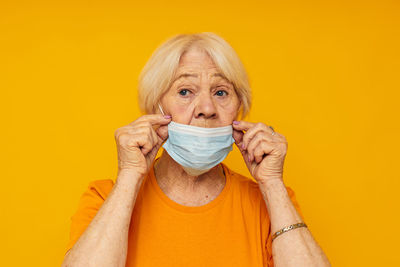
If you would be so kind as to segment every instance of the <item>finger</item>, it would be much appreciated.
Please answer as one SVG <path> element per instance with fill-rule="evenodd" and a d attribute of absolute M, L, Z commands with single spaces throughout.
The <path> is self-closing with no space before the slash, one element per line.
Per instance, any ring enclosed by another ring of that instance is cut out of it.
<path fill-rule="evenodd" d="M 149 143 L 146 143 L 144 147 L 141 148 L 141 150 L 144 156 L 146 156 L 157 146 L 152 145 L 149 141 Z"/>
<path fill-rule="evenodd" d="M 240 148 L 242 147 L 238 146 L 239 149 L 241 154 L 242 154 L 242 156 L 246 164 L 246 165 L 250 164 L 248 153 L 246 150 Z"/>
<path fill-rule="evenodd" d="M 153 135 L 154 141 L 154 145 L 153 149 L 149 152 L 148 157 L 149 157 L 151 161 L 153 161 L 157 154 L 159 150 L 165 139 L 163 139 L 162 135 L 161 137 L 160 134 L 156 131 L 160 129 L 157 129 L 155 132 L 153 129 L 152 133 L 155 135 Z M 163 127 L 164 129 L 168 127 L 166 126 L 162 126 L 159 128 Z M 161 135 L 165 134 L 163 133 L 161 133 Z M 167 135 L 168 137 L 168 132 Z"/>
<path fill-rule="evenodd" d="M 139 148 L 144 155 L 147 155 L 153 148 L 157 143 L 158 139 L 157 135 L 151 128 L 147 127 L 142 127 L 144 128 L 138 128 L 130 129 L 127 131 L 131 136 L 133 140 L 133 145 L 139 147 Z"/>
<path fill-rule="evenodd" d="M 157 133 L 158 128 L 162 127 L 159 125 L 151 125 L 153 124 L 148 121 L 144 120 L 140 121 L 135 121 L 134 125 L 132 126 L 128 126 L 137 129 L 150 129 L 156 132 Z"/>
<path fill-rule="evenodd" d="M 241 131 L 233 130 L 233 135 L 232 135 L 234 139 L 236 144 L 239 148 L 240 149 L 241 149 L 241 145 L 244 133 Z"/>
<path fill-rule="evenodd" d="M 272 152 L 273 149 L 271 144 L 267 142 L 260 142 L 259 144 L 254 150 L 253 154 L 255 162 L 258 164 L 262 161 L 265 156 L 266 155 Z"/>
<path fill-rule="evenodd" d="M 254 159 L 254 152 L 256 148 L 260 146 L 260 143 L 264 142 L 268 142 L 268 140 L 265 134 L 259 132 L 256 136 L 254 136 L 248 145 L 247 150 L 249 158 L 249 161 L 253 161 Z"/>
<path fill-rule="evenodd" d="M 157 146 L 159 142 L 159 137 L 156 132 L 155 130 L 151 129 L 150 131 L 152 135 L 153 146 Z"/>
<path fill-rule="evenodd" d="M 128 138 L 129 140 L 127 145 L 131 147 L 135 147 L 140 149 L 143 154 L 145 155 L 150 151 L 151 151 L 153 147 L 152 143 L 152 139 L 151 135 L 142 132 L 142 133 L 135 132 L 132 137 L 132 133 L 130 133 L 130 137 Z"/>
<path fill-rule="evenodd" d="M 162 141 L 166 140 L 168 136 L 168 126 L 160 126 L 156 131 L 157 135 L 162 139 Z"/>
<path fill-rule="evenodd" d="M 250 161 L 248 159 L 248 152 L 245 150 L 241 148 L 242 140 L 242 138 L 244 134 L 242 131 L 238 131 L 234 130 L 233 132 L 233 136 L 235 140 L 235 144 L 238 148 L 243 157 L 244 161 L 245 161 L 246 165 L 250 164 Z"/>
<path fill-rule="evenodd" d="M 242 149 L 239 147 L 241 153 L 244 161 L 245 161 L 245 163 L 249 170 L 252 172 L 252 171 L 254 168 L 256 164 L 257 163 L 249 161 L 249 158 L 247 150 Z"/>
<path fill-rule="evenodd" d="M 154 146 L 152 150 L 148 153 L 148 157 L 152 163 L 153 161 L 154 160 L 156 156 L 160 146 L 156 145 L 157 146 Z"/>
<path fill-rule="evenodd" d="M 155 114 L 148 114 L 142 116 L 135 121 L 130 124 L 132 124 L 136 122 L 139 122 L 146 121 L 151 123 L 151 125 L 167 125 L 171 120 L 171 116 L 169 115 Z"/>
<path fill-rule="evenodd" d="M 147 133 L 144 134 L 145 138 L 144 140 L 145 143 L 141 146 L 141 150 L 142 152 L 145 156 L 152 150 L 154 146 L 154 142 L 152 134 L 147 132 Z"/>
<path fill-rule="evenodd" d="M 234 130 L 245 131 L 249 130 L 251 128 L 256 124 L 254 123 L 253 123 L 245 121 L 237 121 L 237 124 L 236 122 L 232 124 Z"/>
<path fill-rule="evenodd" d="M 258 124 L 254 124 L 254 127 L 250 128 L 245 134 L 243 138 L 243 143 L 242 145 L 244 149 L 247 149 L 249 143 L 254 137 L 254 136 L 260 132 L 267 132 L 267 127 L 265 124 L 261 123 L 256 123 Z"/>

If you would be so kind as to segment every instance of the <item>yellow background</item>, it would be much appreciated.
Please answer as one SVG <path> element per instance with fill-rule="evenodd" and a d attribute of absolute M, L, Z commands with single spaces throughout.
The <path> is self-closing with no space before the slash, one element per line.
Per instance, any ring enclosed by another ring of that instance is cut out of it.
<path fill-rule="evenodd" d="M 114 131 L 139 117 L 136 86 L 139 72 L 154 50 L 160 43 L 177 33 L 211 31 L 221 35 L 235 48 L 247 68 L 254 94 L 253 107 L 248 120 L 271 125 L 288 139 L 289 145 L 285 163 L 284 180 L 295 192 L 310 229 L 334 266 L 398 266 L 399 186 L 399 141 L 400 5 L 398 1 L 180 1 L 4 1 L 0 2 L 0 60 L 2 177 L 0 189 L 1 266 L 57 266 L 61 264 L 69 236 L 70 216 L 75 212 L 80 196 L 91 180 L 116 178 L 117 163 Z M 244 174 L 249 174 L 236 148 L 226 161 L 231 168 Z"/>

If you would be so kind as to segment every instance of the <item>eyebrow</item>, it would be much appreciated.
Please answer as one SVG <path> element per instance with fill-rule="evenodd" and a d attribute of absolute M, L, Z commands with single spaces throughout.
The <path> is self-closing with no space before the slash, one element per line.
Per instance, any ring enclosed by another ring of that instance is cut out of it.
<path fill-rule="evenodd" d="M 190 77 L 194 77 L 196 78 L 199 76 L 196 74 L 186 73 L 182 73 L 184 74 L 180 74 L 177 78 L 174 79 L 172 83 L 173 83 L 178 80 L 182 78 Z M 215 73 L 211 76 L 214 77 L 220 77 L 228 81 L 228 79 L 221 73 Z"/>

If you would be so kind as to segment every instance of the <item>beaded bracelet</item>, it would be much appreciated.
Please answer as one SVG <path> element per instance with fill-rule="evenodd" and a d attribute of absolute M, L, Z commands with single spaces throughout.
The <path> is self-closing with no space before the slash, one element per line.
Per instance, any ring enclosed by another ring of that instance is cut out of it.
<path fill-rule="evenodd" d="M 307 225 L 306 224 L 302 222 L 302 223 L 293 224 L 283 228 L 280 230 L 274 233 L 272 237 L 272 241 L 277 237 L 282 234 L 291 230 L 301 227 L 307 227 Z"/>

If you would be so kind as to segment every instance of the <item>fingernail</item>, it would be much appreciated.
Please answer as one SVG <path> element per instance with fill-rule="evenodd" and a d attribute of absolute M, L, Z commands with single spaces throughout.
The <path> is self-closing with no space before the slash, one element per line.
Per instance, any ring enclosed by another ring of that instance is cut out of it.
<path fill-rule="evenodd" d="M 252 156 L 248 155 L 248 161 L 251 161 L 251 157 Z"/>
<path fill-rule="evenodd" d="M 241 147 L 243 150 L 245 147 L 244 142 Z"/>
<path fill-rule="evenodd" d="M 164 115 L 164 118 L 169 119 L 171 118 L 171 115 Z"/>
<path fill-rule="evenodd" d="M 233 121 L 233 124 L 238 125 L 239 123 L 239 121 Z"/>

